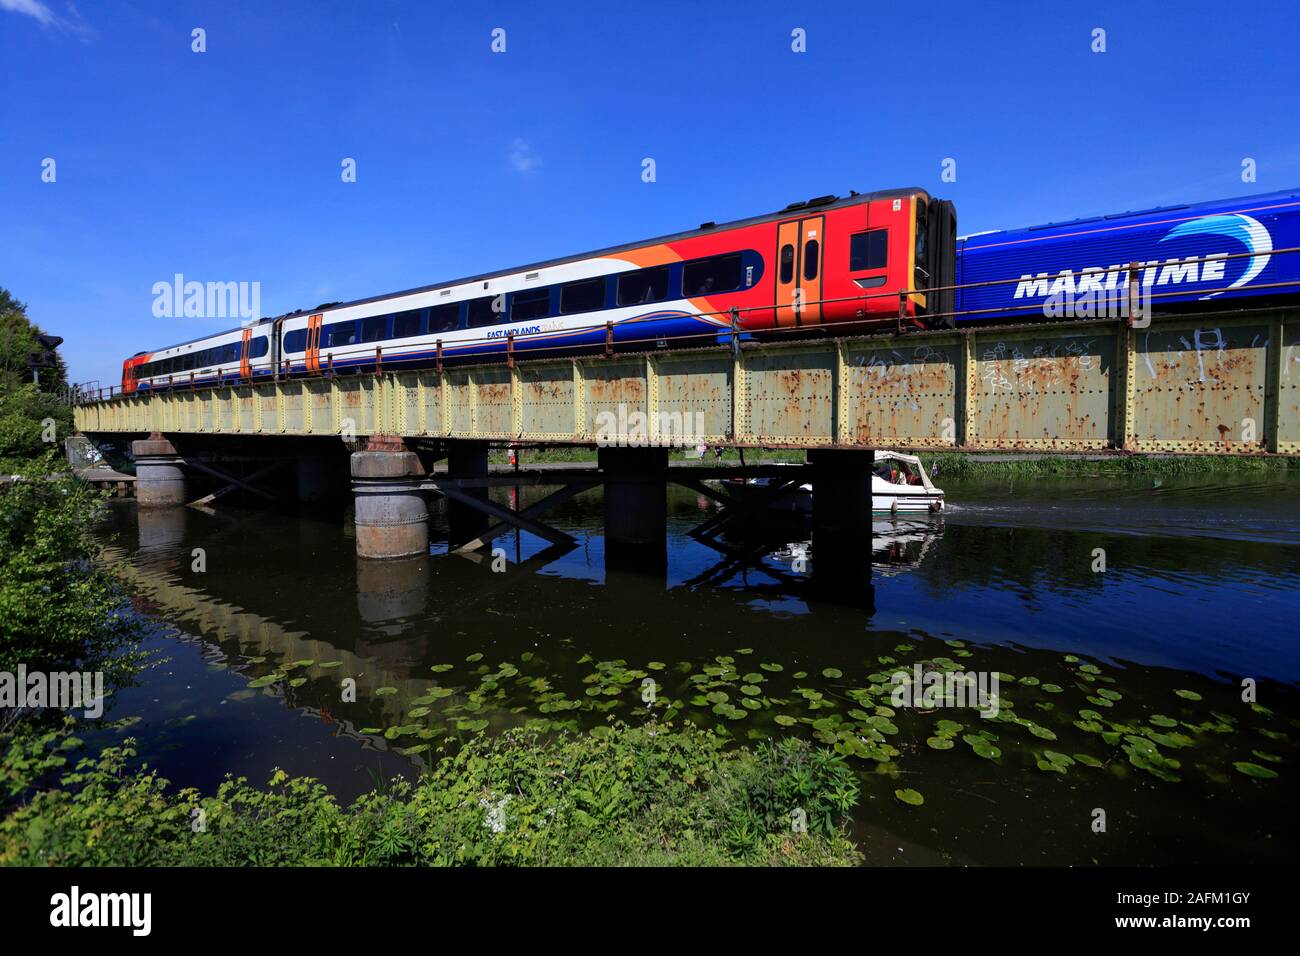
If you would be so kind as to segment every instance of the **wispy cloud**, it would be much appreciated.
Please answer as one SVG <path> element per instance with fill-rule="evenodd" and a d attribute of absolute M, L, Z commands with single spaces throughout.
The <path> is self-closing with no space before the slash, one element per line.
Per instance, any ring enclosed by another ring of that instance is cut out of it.
<path fill-rule="evenodd" d="M 509 160 L 515 171 L 524 174 L 530 173 L 541 165 L 542 161 L 541 157 L 536 155 L 527 141 L 517 138 L 512 142 L 509 154 Z"/>
<path fill-rule="evenodd" d="M 11 12 L 31 17 L 46 27 L 50 27 L 66 31 L 85 41 L 93 35 L 93 31 L 84 23 L 72 2 L 66 3 L 68 16 L 60 16 L 53 11 L 48 4 L 39 0 L 0 0 L 0 10 Z"/>
<path fill-rule="evenodd" d="M 48 26 L 52 26 L 57 23 L 57 19 L 51 10 L 39 0 L 0 0 L 0 9 L 30 16 Z"/>

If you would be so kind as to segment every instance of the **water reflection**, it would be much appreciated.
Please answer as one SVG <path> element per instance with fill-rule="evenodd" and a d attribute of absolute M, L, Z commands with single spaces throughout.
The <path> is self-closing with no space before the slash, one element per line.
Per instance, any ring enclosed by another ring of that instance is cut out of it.
<path fill-rule="evenodd" d="M 371 633 L 388 636 L 397 636 L 409 629 L 425 610 L 428 603 L 430 558 L 426 556 L 384 561 L 376 561 L 358 557 L 356 574 L 357 604 L 360 619 Z"/>

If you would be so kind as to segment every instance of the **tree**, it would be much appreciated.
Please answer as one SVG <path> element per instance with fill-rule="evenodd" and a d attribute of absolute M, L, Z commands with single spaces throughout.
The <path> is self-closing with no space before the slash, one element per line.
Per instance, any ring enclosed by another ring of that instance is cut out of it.
<path fill-rule="evenodd" d="M 66 400 L 67 386 L 66 366 L 54 351 L 52 365 L 41 370 L 39 382 L 34 382 L 32 372 L 33 357 L 52 351 L 41 338 L 47 334 L 28 318 L 25 305 L 0 286 L 0 470 L 12 470 L 16 462 L 40 458 L 51 450 L 50 437 L 61 440 L 71 434 L 73 427 L 72 411 Z"/>

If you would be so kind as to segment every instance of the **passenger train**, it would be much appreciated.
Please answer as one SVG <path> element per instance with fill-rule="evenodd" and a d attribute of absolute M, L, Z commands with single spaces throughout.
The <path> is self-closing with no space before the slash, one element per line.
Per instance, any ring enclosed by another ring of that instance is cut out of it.
<path fill-rule="evenodd" d="M 1300 254 L 1280 252 L 1300 246 L 1300 190 L 1175 206 L 957 237 L 954 207 L 917 187 L 796 202 L 779 212 L 720 225 L 710 222 L 688 232 L 387 295 L 296 312 L 127 359 L 123 366 L 123 393 L 217 383 L 482 361 L 505 352 L 538 356 L 707 344 L 739 334 L 758 337 L 815 334 L 853 323 L 852 329 L 1046 321 L 1087 293 L 1112 294 L 1126 286 L 1130 264 L 1138 263 L 1142 287 L 1157 310 L 1300 295 Z"/>
<path fill-rule="evenodd" d="M 130 358 L 123 364 L 123 393 L 226 382 L 464 362 L 504 353 L 554 355 L 611 347 L 623 350 L 712 343 L 721 335 L 813 330 L 838 323 L 887 321 L 925 324 L 927 315 L 948 310 L 950 293 L 927 295 L 927 289 L 951 286 L 956 226 L 952 203 L 931 198 L 924 190 L 913 188 L 799 201 L 774 214 L 718 225 L 710 222 L 688 232 L 382 296 L 290 314 Z M 863 299 L 872 290 L 886 290 L 889 294 Z"/>

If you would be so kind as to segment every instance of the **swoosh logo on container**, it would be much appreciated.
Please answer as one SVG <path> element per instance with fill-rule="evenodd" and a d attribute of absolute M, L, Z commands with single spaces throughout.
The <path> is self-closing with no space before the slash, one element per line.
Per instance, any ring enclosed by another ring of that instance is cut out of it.
<path fill-rule="evenodd" d="M 1258 276 L 1269 262 L 1273 248 L 1271 238 L 1266 228 L 1256 219 L 1240 214 L 1221 214 L 1203 217 L 1179 224 L 1159 241 L 1197 235 L 1220 235 L 1235 239 L 1242 243 L 1251 254 L 1247 268 L 1241 276 L 1229 285 L 1229 289 L 1241 287 Z M 1221 293 L 1215 292 L 1201 298 L 1208 299 Z"/>

